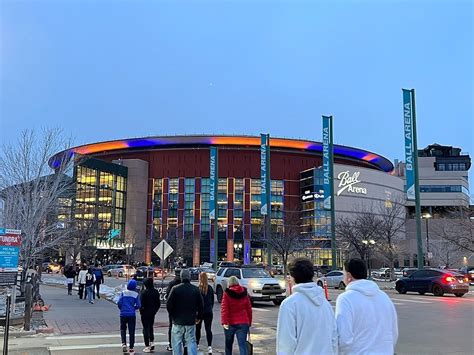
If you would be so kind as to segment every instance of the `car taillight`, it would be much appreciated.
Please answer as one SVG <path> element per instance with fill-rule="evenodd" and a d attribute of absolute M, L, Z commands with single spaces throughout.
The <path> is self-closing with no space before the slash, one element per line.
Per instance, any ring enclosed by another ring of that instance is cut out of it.
<path fill-rule="evenodd" d="M 456 278 L 451 276 L 447 276 L 445 279 L 446 282 L 453 282 L 457 279 Z"/>
<path fill-rule="evenodd" d="M 466 276 L 464 279 L 465 282 L 468 282 L 469 280 L 468 276 L 467 278 Z"/>

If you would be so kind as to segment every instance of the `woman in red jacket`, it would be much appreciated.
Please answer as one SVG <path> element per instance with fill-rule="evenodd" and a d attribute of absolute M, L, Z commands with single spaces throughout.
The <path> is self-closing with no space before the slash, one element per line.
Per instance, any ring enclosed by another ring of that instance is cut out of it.
<path fill-rule="evenodd" d="M 246 341 L 252 321 L 252 311 L 250 299 L 245 288 L 240 285 L 238 280 L 235 276 L 231 276 L 228 282 L 228 286 L 223 296 L 221 307 L 221 324 L 223 325 L 225 336 L 225 355 L 231 355 L 235 335 L 237 339 L 239 347 L 240 355 L 248 355 Z"/>

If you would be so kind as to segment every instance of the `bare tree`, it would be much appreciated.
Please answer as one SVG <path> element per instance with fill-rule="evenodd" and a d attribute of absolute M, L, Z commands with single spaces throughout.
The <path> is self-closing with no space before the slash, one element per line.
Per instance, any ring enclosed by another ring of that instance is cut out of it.
<path fill-rule="evenodd" d="M 441 225 L 437 229 L 437 233 L 441 238 L 450 243 L 467 252 L 474 253 L 474 219 L 468 218 L 463 218 L 460 217 L 456 218 L 445 219 Z"/>
<path fill-rule="evenodd" d="M 22 230 L 21 261 L 24 273 L 33 266 L 36 259 L 40 258 L 44 251 L 55 247 L 67 236 L 62 229 L 58 228 L 57 211 L 58 199 L 67 196 L 70 192 L 72 181 L 69 174 L 74 163 L 71 154 L 64 154 L 58 157 L 54 164 L 55 170 L 50 167 L 49 160 L 54 154 L 69 147 L 71 140 L 64 139 L 60 130 L 56 129 L 44 129 L 39 136 L 32 130 L 23 131 L 16 143 L 2 146 L 0 153 L 0 192 L 4 205 L 4 218 L 5 226 Z"/>
<path fill-rule="evenodd" d="M 93 256 L 90 249 L 92 242 L 97 238 L 98 226 L 96 220 L 83 220 L 72 218 L 66 227 L 67 231 L 66 232 L 68 238 L 64 238 L 58 246 L 60 248 L 66 251 L 67 258 L 66 259 L 66 264 L 75 264 L 77 261 L 79 256 L 84 257 L 88 260 Z"/>
<path fill-rule="evenodd" d="M 401 242 L 404 238 L 405 234 L 405 223 L 406 213 L 404 199 L 401 195 L 392 199 L 388 199 L 383 203 L 380 204 L 376 210 L 379 221 L 377 228 L 378 232 L 378 242 L 375 244 L 379 254 L 387 261 L 391 271 L 391 278 L 394 278 L 394 272 L 393 267 L 398 255 L 401 251 Z"/>
<path fill-rule="evenodd" d="M 449 268 L 453 264 L 459 263 L 462 259 L 463 255 L 462 248 L 445 239 L 437 239 L 439 240 L 434 240 L 430 243 L 430 247 L 433 253 L 433 257 L 434 261 L 438 263 L 439 266 L 443 266 Z"/>

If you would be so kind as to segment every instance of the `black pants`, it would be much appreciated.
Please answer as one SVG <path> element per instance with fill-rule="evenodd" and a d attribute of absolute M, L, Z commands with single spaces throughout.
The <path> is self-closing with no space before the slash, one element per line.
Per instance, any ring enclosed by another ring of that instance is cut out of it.
<path fill-rule="evenodd" d="M 121 336 L 122 344 L 126 344 L 126 337 L 127 327 L 128 325 L 129 337 L 129 348 L 134 348 L 135 338 L 136 317 L 134 316 L 121 316 L 120 319 L 120 324 Z"/>
<path fill-rule="evenodd" d="M 153 328 L 155 317 L 156 316 L 146 316 L 142 315 L 141 317 L 141 321 L 143 326 L 143 330 L 144 342 L 146 347 L 150 346 L 150 342 L 154 342 L 154 332 Z"/>
<path fill-rule="evenodd" d="M 78 289 L 79 298 L 82 299 L 83 299 L 83 296 L 85 300 L 84 289 L 85 291 L 85 284 L 79 284 L 79 291 Z"/>
<path fill-rule="evenodd" d="M 211 313 L 207 313 L 209 314 L 203 314 L 203 318 L 196 326 L 196 341 L 199 346 L 199 344 L 201 336 L 201 334 L 202 323 L 204 323 L 206 334 L 207 342 L 208 346 L 212 346 L 212 340 L 213 336 L 211 328 L 213 318 L 213 314 Z"/>
<path fill-rule="evenodd" d="M 73 283 L 68 283 L 67 286 L 68 291 L 68 295 L 72 295 L 72 293 Z"/>
<path fill-rule="evenodd" d="M 93 296 L 95 300 L 97 294 L 97 298 L 101 299 L 100 298 L 100 287 L 101 283 L 100 282 L 96 282 L 93 289 L 94 291 Z"/>

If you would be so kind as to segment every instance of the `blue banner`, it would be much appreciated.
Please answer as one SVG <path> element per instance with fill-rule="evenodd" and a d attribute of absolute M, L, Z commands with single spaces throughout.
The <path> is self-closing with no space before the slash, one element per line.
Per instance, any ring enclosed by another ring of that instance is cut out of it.
<path fill-rule="evenodd" d="M 209 218 L 212 220 L 216 219 L 216 204 L 217 206 L 216 199 L 217 199 L 216 192 L 217 181 L 216 176 L 217 176 L 216 172 L 217 166 L 217 147 L 211 147 L 210 150 L 210 189 L 209 212 Z"/>
<path fill-rule="evenodd" d="M 328 116 L 323 116 L 323 130 L 322 134 L 323 156 L 323 179 L 324 201 L 324 209 L 331 210 L 331 203 L 333 171 L 332 158 L 332 117 Z"/>
<path fill-rule="evenodd" d="M 270 151 L 269 142 L 269 135 L 261 134 L 261 147 L 260 151 L 261 157 L 261 215 L 268 215 L 268 194 L 270 194 L 269 187 L 269 180 L 270 176 L 269 167 L 269 155 Z"/>
<path fill-rule="evenodd" d="M 415 165 L 414 154 L 417 154 L 414 151 L 413 120 L 413 110 L 412 95 L 410 90 L 403 89 L 403 101 L 404 123 L 405 148 L 406 172 L 406 192 L 408 200 L 415 200 Z"/>

